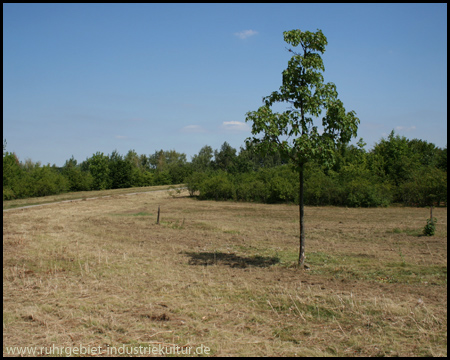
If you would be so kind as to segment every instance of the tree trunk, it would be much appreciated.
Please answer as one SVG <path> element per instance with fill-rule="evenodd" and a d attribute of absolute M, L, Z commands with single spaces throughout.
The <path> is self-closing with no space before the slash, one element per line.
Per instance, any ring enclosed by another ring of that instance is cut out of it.
<path fill-rule="evenodd" d="M 300 181 L 299 188 L 300 193 L 299 196 L 299 217 L 300 235 L 299 239 L 300 239 L 299 253 L 298 266 L 301 267 L 304 265 L 305 255 L 305 243 L 304 220 L 304 191 L 303 187 L 304 183 L 303 176 L 303 165 L 299 173 L 299 183 Z"/>

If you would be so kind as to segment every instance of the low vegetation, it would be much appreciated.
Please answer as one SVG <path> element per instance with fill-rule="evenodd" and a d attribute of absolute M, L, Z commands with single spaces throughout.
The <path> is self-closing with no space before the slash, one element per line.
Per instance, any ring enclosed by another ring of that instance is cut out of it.
<path fill-rule="evenodd" d="M 422 230 L 429 211 L 424 208 L 408 207 L 354 208 L 330 207 L 308 207 L 306 214 L 308 241 L 306 259 L 309 270 L 296 269 L 298 234 L 298 207 L 292 204 L 269 204 L 238 202 L 202 201 L 188 196 L 188 190 L 167 192 L 148 192 L 135 195 L 100 197 L 93 191 L 91 200 L 61 203 L 4 212 L 3 241 L 3 354 L 8 355 L 12 347 L 72 347 L 81 345 L 102 348 L 100 354 L 107 355 L 107 348 L 124 346 L 130 349 L 152 346 L 208 347 L 213 356 L 447 356 L 447 208 L 435 208 L 432 214 L 438 218 L 434 237 L 423 236 Z M 155 224 L 159 205 L 161 209 L 160 225 Z"/>
<path fill-rule="evenodd" d="M 80 164 L 72 157 L 60 168 L 48 165 L 42 166 L 29 160 L 21 163 L 14 153 L 7 152 L 5 143 L 3 155 L 3 200 L 14 200 L 96 190 L 121 189 L 186 183 L 191 194 L 199 195 L 203 199 L 226 199 L 267 203 L 299 203 L 298 174 L 293 170 L 291 162 L 283 159 L 280 154 L 260 156 L 249 143 L 238 151 L 225 142 L 218 151 L 205 145 L 188 163 L 184 154 L 173 151 L 157 151 L 151 155 L 139 155 L 132 149 L 124 157 L 113 151 L 109 156 L 98 152 Z M 364 148 L 365 144 L 360 140 L 357 146 L 342 145 L 336 156 L 336 163 L 330 168 L 326 168 L 313 161 L 305 165 L 305 179 L 304 193 L 306 205 L 329 205 L 355 207 L 387 206 L 396 202 L 411 206 L 447 205 L 447 150 L 418 139 L 409 140 L 392 133 L 368 151 Z"/>

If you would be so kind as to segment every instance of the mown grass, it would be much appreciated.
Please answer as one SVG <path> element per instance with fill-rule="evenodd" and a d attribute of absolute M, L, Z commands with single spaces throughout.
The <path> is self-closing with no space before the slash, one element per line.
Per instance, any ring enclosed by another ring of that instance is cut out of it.
<path fill-rule="evenodd" d="M 93 199 L 99 197 L 103 197 L 123 195 L 152 191 L 169 190 L 175 194 L 179 191 L 178 188 L 183 187 L 183 183 L 178 185 L 167 185 L 144 187 L 137 187 L 121 189 L 95 190 L 91 191 L 71 192 L 62 194 L 31 198 L 12 200 L 3 201 L 3 210 L 21 207 L 39 205 L 55 203 L 54 202 L 84 200 Z"/>
<path fill-rule="evenodd" d="M 295 267 L 298 254 L 298 207 L 289 205 L 272 205 L 201 201 L 185 197 L 185 191 L 178 194 L 155 192 L 134 196 L 112 197 L 4 212 L 3 245 L 3 322 L 4 338 L 3 353 L 7 356 L 7 346 L 75 346 L 79 344 L 103 347 L 175 345 L 196 347 L 202 345 L 208 346 L 214 356 L 447 356 L 447 208 L 434 209 L 439 221 L 435 237 L 423 237 L 407 231 L 396 232 L 391 229 L 421 229 L 427 216 L 427 210 L 415 208 L 347 209 L 329 207 L 306 207 L 306 260 L 310 270 L 300 270 Z M 161 209 L 160 225 L 155 224 L 158 205 Z"/>

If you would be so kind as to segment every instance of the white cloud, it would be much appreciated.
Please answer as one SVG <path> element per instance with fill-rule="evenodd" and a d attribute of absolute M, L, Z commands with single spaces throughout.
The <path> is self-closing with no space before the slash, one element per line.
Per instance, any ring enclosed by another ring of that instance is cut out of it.
<path fill-rule="evenodd" d="M 222 128 L 226 130 L 233 131 L 250 131 L 250 129 L 249 125 L 243 122 L 235 121 L 226 121 L 222 123 Z"/>
<path fill-rule="evenodd" d="M 186 133 L 203 133 L 207 131 L 202 127 L 198 125 L 190 125 L 183 127 L 181 130 L 181 132 Z"/>
<path fill-rule="evenodd" d="M 247 38 L 255 35 L 259 33 L 258 32 L 253 30 L 243 30 L 245 31 L 238 32 L 233 35 L 235 35 L 241 39 L 245 39 Z"/>
<path fill-rule="evenodd" d="M 401 126 L 397 126 L 396 125 L 395 130 L 400 131 L 405 131 L 407 132 L 412 131 L 416 129 L 416 128 L 414 125 L 409 127 Z"/>

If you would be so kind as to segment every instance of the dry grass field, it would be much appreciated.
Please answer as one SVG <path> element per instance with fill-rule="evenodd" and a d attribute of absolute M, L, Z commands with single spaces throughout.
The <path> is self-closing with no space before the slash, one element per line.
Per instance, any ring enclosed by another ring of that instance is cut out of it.
<path fill-rule="evenodd" d="M 180 349 L 208 347 L 212 356 L 447 356 L 447 208 L 436 208 L 432 213 L 438 220 L 436 235 L 431 237 L 420 236 L 429 214 L 429 209 L 396 207 L 369 209 L 351 209 L 331 207 L 306 207 L 306 259 L 310 270 L 299 270 L 294 266 L 298 255 L 298 207 L 294 205 L 270 205 L 246 203 L 202 201 L 187 197 L 187 192 L 157 192 L 126 196 L 114 195 L 85 201 L 58 203 L 47 206 L 11 210 L 3 213 L 3 356 L 12 355 L 11 347 L 25 348 L 60 347 L 70 352 L 71 346 L 97 347 L 101 356 L 113 348 L 132 349 L 157 347 L 164 349 L 179 345 Z M 161 208 L 160 225 L 156 224 L 158 204 Z"/>

